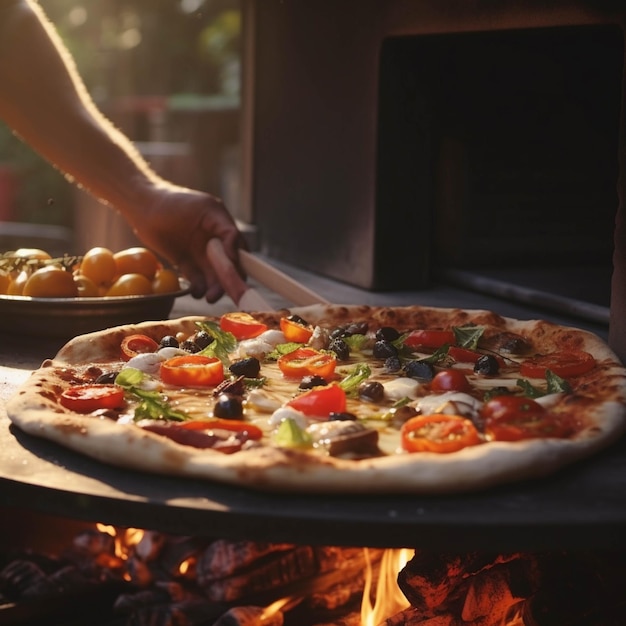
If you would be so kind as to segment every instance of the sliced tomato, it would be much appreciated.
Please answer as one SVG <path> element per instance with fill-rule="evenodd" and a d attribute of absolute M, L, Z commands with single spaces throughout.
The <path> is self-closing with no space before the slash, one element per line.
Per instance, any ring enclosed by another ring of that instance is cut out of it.
<path fill-rule="evenodd" d="M 280 319 L 280 328 L 288 342 L 303 343 L 307 343 L 313 334 L 313 328 L 307 325 L 301 323 L 295 320 L 284 317 Z"/>
<path fill-rule="evenodd" d="M 472 389 L 471 385 L 466 375 L 459 369 L 448 368 L 441 371 L 436 374 L 431 382 L 431 390 L 435 392 L 457 391 L 469 393 Z"/>
<path fill-rule="evenodd" d="M 263 431 L 257 426 L 241 420 L 234 420 L 218 418 L 204 420 L 195 420 L 184 422 L 177 424 L 182 428 L 192 430 L 210 431 L 215 429 L 224 430 L 239 433 L 247 439 L 260 440 L 263 436 Z"/>
<path fill-rule="evenodd" d="M 596 362 L 595 358 L 588 352 L 580 350 L 571 350 L 567 351 L 560 351 L 549 354 L 530 357 L 520 364 L 520 375 L 532 378 L 544 378 L 548 369 L 558 376 L 564 378 L 576 376 L 583 374 L 591 370 L 595 366 Z"/>
<path fill-rule="evenodd" d="M 62 406 L 78 413 L 89 413 L 96 410 L 103 409 L 114 409 L 121 408 L 124 404 L 124 389 L 116 385 L 98 384 L 86 384 L 73 386 L 63 391 L 60 397 L 60 402 Z"/>
<path fill-rule="evenodd" d="M 249 339 L 257 336 L 264 332 L 268 328 L 266 324 L 256 319 L 248 313 L 244 312 L 230 312 L 221 316 L 220 321 L 220 326 L 222 330 L 232 333 L 237 340 Z"/>
<path fill-rule="evenodd" d="M 287 405 L 309 416 L 322 417 L 329 417 L 331 413 L 342 413 L 346 411 L 346 394 L 338 385 L 329 385 L 324 387 L 317 387 L 307 391 L 287 402 Z"/>
<path fill-rule="evenodd" d="M 157 342 L 148 336 L 141 334 L 133 334 L 124 338 L 121 343 L 121 351 L 123 359 L 127 361 L 139 354 L 156 352 L 158 350 L 159 346 Z"/>
<path fill-rule="evenodd" d="M 404 344 L 410 347 L 414 347 L 439 348 L 446 344 L 454 344 L 455 340 L 454 332 L 450 330 L 413 330 L 404 340 Z"/>
<path fill-rule="evenodd" d="M 218 358 L 204 356 L 196 354 L 177 356 L 160 363 L 160 376 L 162 381 L 167 384 L 182 387 L 215 386 L 221 383 L 224 379 L 224 370 L 222 362 Z"/>
<path fill-rule="evenodd" d="M 504 395 L 494 397 L 485 404 L 482 411 L 485 421 L 485 431 L 492 438 L 499 441 L 516 441 L 526 439 L 554 437 L 560 438 L 566 436 L 571 430 L 570 426 L 556 416 L 550 413 L 541 405 L 532 399 L 520 396 Z"/>
<path fill-rule="evenodd" d="M 291 378 L 302 378 L 307 375 L 316 375 L 328 380 L 333 376 L 336 366 L 336 355 L 331 352 L 323 352 L 311 348 L 303 347 L 295 350 L 278 358 L 277 364 L 284 376 Z"/>
<path fill-rule="evenodd" d="M 468 419 L 457 415 L 438 414 L 413 417 L 403 424 L 401 431 L 401 440 L 403 449 L 409 452 L 423 452 L 452 453 L 469 446 L 473 446 L 482 443 L 475 425 Z"/>

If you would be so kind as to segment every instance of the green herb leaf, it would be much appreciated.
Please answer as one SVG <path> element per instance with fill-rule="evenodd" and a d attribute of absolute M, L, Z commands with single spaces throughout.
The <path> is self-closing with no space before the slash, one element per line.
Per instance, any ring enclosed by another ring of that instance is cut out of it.
<path fill-rule="evenodd" d="M 198 354 L 205 356 L 216 357 L 226 366 L 230 365 L 230 355 L 237 347 L 237 340 L 232 333 L 222 330 L 218 322 L 211 320 L 208 320 L 197 323 L 200 329 L 208 333 L 214 340 Z"/>
<path fill-rule="evenodd" d="M 348 374 L 337 384 L 348 394 L 356 393 L 358 386 L 369 377 L 371 376 L 371 368 L 365 363 L 358 363 L 348 371 Z"/>
<path fill-rule="evenodd" d="M 465 326 L 452 328 L 454 333 L 457 345 L 469 349 L 476 349 L 479 341 L 484 332 L 484 327 L 472 325 Z"/>
<path fill-rule="evenodd" d="M 135 408 L 134 419 L 163 419 L 175 421 L 184 421 L 189 419 L 188 415 L 171 407 L 165 395 L 157 391 L 153 390 L 142 389 L 140 385 L 143 384 L 148 376 L 139 370 L 134 368 L 124 368 L 118 375 L 115 380 L 115 384 L 123 387 L 126 393 L 134 397 L 138 402 Z"/>
<path fill-rule="evenodd" d="M 547 389 L 548 393 L 571 393 L 572 391 L 571 385 L 565 380 L 557 375 L 553 372 L 547 368 L 546 373 Z"/>
<path fill-rule="evenodd" d="M 350 350 L 350 352 L 360 352 L 363 346 L 367 341 L 367 336 L 363 334 L 352 334 L 354 335 L 349 335 L 343 338 Z"/>
<path fill-rule="evenodd" d="M 541 389 L 532 385 L 527 379 L 517 379 L 516 383 L 518 387 L 522 388 L 523 395 L 530 398 L 536 398 L 545 395 L 545 392 Z"/>
<path fill-rule="evenodd" d="M 303 344 L 294 342 L 287 342 L 289 343 L 279 344 L 275 346 L 274 350 L 266 355 L 266 360 L 276 360 L 281 357 L 294 351 L 297 349 L 301 348 Z"/>

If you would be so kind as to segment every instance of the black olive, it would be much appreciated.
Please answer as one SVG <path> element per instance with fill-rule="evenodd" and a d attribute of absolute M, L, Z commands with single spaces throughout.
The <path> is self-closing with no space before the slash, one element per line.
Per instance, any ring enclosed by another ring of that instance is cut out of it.
<path fill-rule="evenodd" d="M 334 339 L 346 337 L 350 335 L 348 332 L 345 327 L 337 327 L 330 332 L 329 336 L 332 341 Z"/>
<path fill-rule="evenodd" d="M 387 373 L 393 373 L 398 372 L 402 368 L 402 364 L 401 359 L 397 356 L 390 356 L 385 360 L 384 367 L 384 371 Z"/>
<path fill-rule="evenodd" d="M 198 331 L 193 337 L 194 342 L 201 350 L 209 346 L 214 340 L 212 336 L 208 332 L 204 331 Z"/>
<path fill-rule="evenodd" d="M 376 332 L 374 337 L 378 340 L 383 340 L 391 342 L 396 340 L 400 337 L 400 333 L 396 329 L 392 327 L 380 327 Z"/>
<path fill-rule="evenodd" d="M 404 366 L 404 371 L 407 376 L 411 378 L 429 381 L 433 379 L 435 374 L 435 370 L 433 365 L 427 361 L 415 360 L 407 362 Z"/>
<path fill-rule="evenodd" d="M 249 357 L 234 362 L 229 366 L 229 370 L 236 376 L 243 376 L 247 378 L 257 378 L 260 372 L 261 366 L 259 359 L 255 357 Z"/>
<path fill-rule="evenodd" d="M 287 317 L 288 320 L 296 323 L 303 326 L 309 326 L 309 323 L 300 316 L 296 314 L 292 314 Z"/>
<path fill-rule="evenodd" d="M 379 340 L 374 343 L 372 353 L 374 358 L 385 359 L 390 358 L 388 357 L 398 356 L 398 349 L 390 342 L 386 340 Z"/>
<path fill-rule="evenodd" d="M 335 353 L 337 357 L 340 361 L 347 361 L 350 356 L 350 350 L 348 345 L 344 339 L 340 338 L 332 339 L 329 345 L 329 349 Z"/>
<path fill-rule="evenodd" d="M 102 374 L 96 378 L 95 383 L 98 384 L 113 384 L 119 372 L 115 371 L 107 372 Z"/>
<path fill-rule="evenodd" d="M 348 412 L 331 412 L 329 415 L 329 421 L 356 421 L 357 419 L 356 415 Z"/>
<path fill-rule="evenodd" d="M 365 381 L 359 385 L 358 389 L 359 397 L 365 400 L 373 402 L 380 402 L 384 397 L 384 388 L 381 382 L 375 381 Z"/>
<path fill-rule="evenodd" d="M 191 353 L 195 353 L 200 352 L 201 348 L 191 339 L 187 339 L 180 343 L 179 348 L 187 352 Z"/>
<path fill-rule="evenodd" d="M 404 423 L 414 416 L 418 415 L 418 411 L 413 407 L 408 405 L 403 406 L 399 407 L 393 412 L 392 422 L 394 426 L 399 427 Z"/>
<path fill-rule="evenodd" d="M 221 394 L 217 399 L 213 409 L 213 413 L 215 417 L 227 419 L 240 419 L 243 415 L 243 404 L 240 397 L 226 394 Z"/>
<path fill-rule="evenodd" d="M 348 325 L 345 330 L 350 335 L 361 334 L 365 335 L 368 331 L 368 322 L 355 322 Z"/>
<path fill-rule="evenodd" d="M 497 359 L 492 355 L 483 355 L 479 357 L 474 366 L 474 372 L 478 374 L 489 376 L 493 376 L 498 374 L 500 370 L 499 364 Z"/>
<path fill-rule="evenodd" d="M 328 384 L 326 380 L 322 377 L 318 375 L 307 375 L 302 378 L 299 385 L 299 389 L 311 389 L 318 386 L 324 386 Z"/>
<path fill-rule="evenodd" d="M 168 335 L 163 337 L 160 341 L 159 346 L 161 348 L 167 347 L 171 347 L 178 348 L 179 346 L 179 341 L 173 335 Z"/>

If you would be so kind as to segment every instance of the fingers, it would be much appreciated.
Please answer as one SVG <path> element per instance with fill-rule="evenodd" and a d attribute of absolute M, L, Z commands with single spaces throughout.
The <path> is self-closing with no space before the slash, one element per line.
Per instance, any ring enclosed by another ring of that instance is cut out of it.
<path fill-rule="evenodd" d="M 221 240 L 217 238 L 211 238 L 206 245 L 206 254 L 218 281 L 221 286 L 235 304 L 238 304 L 244 292 L 249 288 L 240 275 L 236 267 L 227 255 Z M 209 291 L 207 291 L 207 298 L 208 300 Z"/>

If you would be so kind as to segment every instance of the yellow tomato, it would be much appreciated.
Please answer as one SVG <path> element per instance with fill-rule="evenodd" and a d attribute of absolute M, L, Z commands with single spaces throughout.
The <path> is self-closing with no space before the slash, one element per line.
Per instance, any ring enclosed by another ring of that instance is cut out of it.
<path fill-rule="evenodd" d="M 75 274 L 73 278 L 77 288 L 79 297 L 98 297 L 100 294 L 99 288 L 93 280 L 86 276 L 81 274 Z"/>
<path fill-rule="evenodd" d="M 152 288 L 151 281 L 144 275 L 137 273 L 129 273 L 121 276 L 116 280 L 106 293 L 107 296 L 112 297 L 134 295 L 147 295 L 152 293 Z"/>
<path fill-rule="evenodd" d="M 141 274 L 151 280 L 152 280 L 160 264 L 155 255 L 148 249 L 141 247 L 133 247 L 118 252 L 114 254 L 117 270 L 117 275 L 120 276 L 126 274 Z"/>
<path fill-rule="evenodd" d="M 12 278 L 8 286 L 7 291 L 7 295 L 22 295 L 25 284 L 30 276 L 29 272 L 25 270 L 21 270 L 16 276 Z"/>
<path fill-rule="evenodd" d="M 2 295 L 7 294 L 9 286 L 11 282 L 11 276 L 6 272 L 0 272 L 0 294 Z"/>
<path fill-rule="evenodd" d="M 47 260 L 51 259 L 51 255 L 45 251 L 41 249 L 33 248 L 18 248 L 12 255 L 21 258 L 26 258 L 43 260 Z"/>
<path fill-rule="evenodd" d="M 88 278 L 97 285 L 110 285 L 118 274 L 117 265 L 112 251 L 104 247 L 94 247 L 87 251 L 83 257 L 79 269 L 79 273 Z"/>
<path fill-rule="evenodd" d="M 178 276 L 175 271 L 162 268 L 157 271 L 152 282 L 152 287 L 153 293 L 171 293 L 180 290 L 180 286 Z"/>
<path fill-rule="evenodd" d="M 37 270 L 29 277 L 24 286 L 22 295 L 34 297 L 56 297 L 61 298 L 76 297 L 78 294 L 78 290 L 71 273 L 57 266 L 48 265 Z"/>

